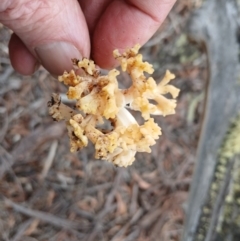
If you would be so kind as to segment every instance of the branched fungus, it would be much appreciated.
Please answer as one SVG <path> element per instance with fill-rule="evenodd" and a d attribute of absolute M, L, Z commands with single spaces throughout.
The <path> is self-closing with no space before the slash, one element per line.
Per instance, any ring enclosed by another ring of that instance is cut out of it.
<path fill-rule="evenodd" d="M 70 148 L 71 152 L 77 151 L 88 145 L 89 140 L 95 145 L 95 158 L 102 159 L 112 162 L 116 165 L 125 167 L 132 164 L 135 158 L 136 152 L 151 152 L 150 146 L 154 145 L 161 134 L 161 129 L 150 116 L 153 115 L 162 115 L 164 116 L 175 113 L 176 99 L 180 90 L 175 87 L 168 84 L 175 76 L 167 70 L 162 81 L 158 85 L 152 77 L 146 78 L 145 73 L 151 74 L 154 72 L 152 65 L 142 60 L 142 55 L 138 53 L 140 45 L 136 45 L 133 49 L 128 49 L 121 55 L 116 49 L 113 53 L 114 57 L 120 62 L 121 68 L 129 74 L 132 80 L 132 85 L 126 89 L 119 89 L 118 84 L 117 77 L 120 73 L 115 69 L 111 70 L 107 75 L 102 76 L 93 61 L 85 58 L 82 60 L 73 60 L 74 70 L 65 73 L 58 80 L 69 87 L 67 94 L 68 98 L 76 101 L 76 108 L 72 109 L 61 102 L 59 95 L 53 94 L 52 99 L 49 103 L 49 113 L 56 121 L 65 119 L 70 140 Z M 129 109 L 141 112 L 144 121 L 144 125 L 140 125 L 129 111 Z M 99 128 L 99 126 L 108 120 L 112 127 L 106 130 Z M 164 95 L 170 93 L 173 99 L 168 99 Z M 156 105 L 149 101 L 154 100 Z M 79 71 L 82 74 L 75 74 Z"/>

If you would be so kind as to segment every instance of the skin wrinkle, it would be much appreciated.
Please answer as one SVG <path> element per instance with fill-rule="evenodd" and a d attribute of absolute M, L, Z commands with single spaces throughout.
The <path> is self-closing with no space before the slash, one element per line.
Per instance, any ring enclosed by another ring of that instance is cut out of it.
<path fill-rule="evenodd" d="M 16 11 L 18 15 L 9 17 L 12 19 L 10 20 L 4 21 L 6 25 L 11 28 L 14 28 L 15 33 L 19 36 L 21 36 L 25 35 L 25 41 L 23 41 L 31 46 L 32 44 L 28 39 L 30 32 L 35 31 L 37 35 L 42 36 L 42 32 L 43 24 L 42 24 L 44 21 L 44 25 L 50 25 L 61 12 L 62 11 L 60 7 L 52 7 L 47 0 L 38 0 L 36 1 L 27 1 L 25 4 L 14 6 L 14 9 L 10 11 L 14 15 Z M 44 37 L 45 39 L 48 35 L 48 31 L 45 31 Z M 16 26 L 16 21 L 20 22 L 22 24 L 17 25 Z M 49 14 L 49 10 L 51 10 L 51 14 Z M 49 35 L 51 34 L 53 33 L 49 33 Z M 51 16 L 51 18 L 48 17 Z M 57 35 L 59 35 L 58 32 Z"/>
<path fill-rule="evenodd" d="M 1 0 L 0 9 L 0 14 L 1 14 L 11 5 L 13 0 Z"/>
<path fill-rule="evenodd" d="M 151 12 L 146 11 L 146 9 L 145 8 L 141 8 L 138 4 L 135 3 L 135 1 L 128 0 L 124 1 L 130 6 L 134 8 L 138 11 L 142 12 L 143 13 L 148 17 L 149 17 L 158 24 L 160 23 L 162 19 L 158 17 L 160 16 L 158 15 L 151 14 L 153 13 L 150 11 Z M 154 9 L 154 7 L 152 7 L 151 10 Z"/>
<path fill-rule="evenodd" d="M 168 8 L 170 7 L 168 6 L 173 6 L 173 4 L 177 1 L 175 0 L 153 0 L 149 1 L 135 0 L 126 0 L 127 3 L 136 7 L 138 10 L 143 12 L 149 16 L 155 21 L 158 23 L 162 23 L 165 17 L 166 16 L 159 13 L 167 13 L 167 11 L 163 11 L 165 7 Z"/>
<path fill-rule="evenodd" d="M 23 1 L 13 1 L 12 5 L 11 5 L 2 13 L 1 14 L 1 21 L 8 21 L 9 23 L 12 21 L 28 21 L 30 17 L 34 16 L 35 12 L 39 10 L 40 6 L 47 3 L 46 1 L 37 0 L 33 1 L 29 1 L 25 0 Z"/>
<path fill-rule="evenodd" d="M 17 15 L 16 16 L 10 16 L 11 20 L 4 21 L 7 26 L 14 29 L 15 33 L 19 36 L 25 35 L 24 37 L 25 41 L 24 42 L 31 46 L 35 46 L 35 41 L 42 42 L 44 43 L 44 38 L 48 41 L 55 38 L 53 33 L 56 33 L 56 38 L 61 37 L 63 30 L 58 24 L 54 30 L 54 31 L 48 29 L 44 30 L 44 36 L 42 33 L 44 26 L 48 26 L 54 25 L 54 23 L 58 17 L 58 15 L 63 15 L 63 8 L 55 4 L 54 5 L 50 5 L 49 1 L 44 0 L 38 0 L 36 1 L 28 1 L 24 4 L 20 6 L 18 5 L 14 7 L 11 11 L 13 15 L 14 15 L 16 11 Z M 39 36 L 34 42 L 28 41 L 28 35 L 33 31 L 35 31 L 36 35 Z M 20 25 L 15 25 L 16 21 L 22 22 Z M 69 34 L 65 32 L 65 36 Z M 44 21 L 44 25 L 43 24 Z"/>
<path fill-rule="evenodd" d="M 2 21 L 8 18 L 9 18 L 9 14 L 11 14 L 11 13 L 16 7 L 16 2 L 14 0 L 10 1 L 11 0 L 4 0 L 6 1 L 1 0 L 0 11 L 0 21 Z M 14 12 L 16 12 L 15 10 Z M 18 8 L 18 5 L 17 6 Z"/>
<path fill-rule="evenodd" d="M 19 36 L 23 36 L 22 40 L 25 44 L 27 46 L 32 49 L 40 43 L 43 44 L 49 42 L 53 42 L 60 38 L 61 41 L 72 42 L 75 46 L 79 46 L 79 49 L 88 57 L 89 48 L 87 45 L 87 37 L 83 43 L 83 40 L 80 49 L 77 36 L 73 33 L 81 33 L 81 29 L 79 29 L 83 24 L 79 25 L 78 19 L 74 22 L 70 22 L 70 18 L 65 18 L 64 15 L 70 16 L 72 15 L 79 16 L 79 21 L 80 19 L 79 12 L 80 8 L 72 7 L 65 8 L 61 8 L 62 4 L 50 4 L 51 1 L 37 1 L 37 2 L 42 4 L 38 4 L 31 5 L 31 9 L 36 9 L 37 13 L 27 14 L 30 11 L 25 11 L 25 15 L 19 19 L 21 21 L 21 25 L 12 27 L 15 33 Z M 62 24 L 54 24 L 60 20 L 58 19 L 62 19 Z M 70 2 L 62 0 L 64 5 L 66 5 Z M 35 38 L 32 38 L 32 31 L 34 31 Z M 48 28 L 43 30 L 46 26 L 51 26 Z M 7 24 L 11 29 L 11 24 Z M 53 31 L 52 26 L 55 26 L 54 30 Z M 69 34 L 70 31 L 73 34 Z M 36 1 L 29 1 L 34 2 Z"/>

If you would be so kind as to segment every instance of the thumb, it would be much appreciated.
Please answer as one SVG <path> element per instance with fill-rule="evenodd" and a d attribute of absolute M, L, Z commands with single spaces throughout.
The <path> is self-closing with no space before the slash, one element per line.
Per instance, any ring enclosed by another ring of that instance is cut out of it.
<path fill-rule="evenodd" d="M 72 67 L 71 59 L 74 58 L 88 57 L 90 53 L 90 43 L 87 25 L 79 4 L 77 0 L 33 0 L 35 1 L 27 0 L 2 0 L 0 7 L 0 22 L 10 28 L 17 36 L 13 35 L 12 39 L 10 40 L 9 49 L 11 61 L 16 70 L 21 70 L 18 72 L 24 72 L 23 69 L 28 68 L 31 64 L 40 62 L 51 74 L 56 75 L 62 74 L 63 70 L 70 70 Z M 32 71 L 24 71 L 28 73 Z"/>

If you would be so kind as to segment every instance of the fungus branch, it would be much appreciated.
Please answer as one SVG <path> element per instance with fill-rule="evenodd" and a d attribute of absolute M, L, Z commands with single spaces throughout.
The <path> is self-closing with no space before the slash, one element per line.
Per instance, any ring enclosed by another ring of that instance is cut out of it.
<path fill-rule="evenodd" d="M 95 157 L 98 159 L 104 159 L 113 163 L 119 166 L 127 166 L 132 164 L 135 158 L 136 152 L 151 152 L 150 146 L 154 145 L 156 140 L 161 134 L 161 129 L 149 115 L 162 115 L 164 116 L 175 113 L 176 102 L 175 98 L 178 96 L 179 90 L 173 86 L 168 84 L 175 76 L 167 71 L 162 81 L 157 85 L 155 81 L 152 77 L 147 78 L 144 73 L 152 74 L 154 70 L 151 64 L 142 61 L 142 55 L 137 53 L 141 45 L 136 45 L 133 49 L 128 49 L 121 55 L 116 49 L 113 53 L 114 57 L 120 62 L 122 70 L 127 72 L 130 76 L 132 80 L 132 85 L 127 89 L 119 89 L 118 84 L 117 77 L 120 73 L 115 69 L 111 70 L 107 75 L 101 76 L 99 71 L 93 61 L 86 58 L 80 61 L 75 59 L 73 62 L 75 68 L 82 72 L 80 76 L 75 71 L 65 72 L 58 80 L 69 87 L 67 94 L 68 98 L 76 101 L 76 107 L 77 111 L 63 104 L 57 94 L 53 94 L 52 99 L 49 103 L 49 112 L 52 117 L 57 120 L 65 119 L 70 140 L 70 149 L 73 153 L 87 146 L 89 139 L 95 146 Z M 144 125 L 139 125 L 127 108 L 137 111 L 140 111 L 145 121 Z M 106 120 L 109 120 L 111 124 L 111 129 L 104 131 L 97 127 Z M 172 99 L 168 99 L 163 95 L 171 93 Z M 150 103 L 150 100 L 154 100 L 157 104 Z"/>

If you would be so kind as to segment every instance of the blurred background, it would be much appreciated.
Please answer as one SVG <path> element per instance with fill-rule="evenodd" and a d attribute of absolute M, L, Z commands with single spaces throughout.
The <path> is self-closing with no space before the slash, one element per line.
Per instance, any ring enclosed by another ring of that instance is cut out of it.
<path fill-rule="evenodd" d="M 145 60 L 153 64 L 155 71 L 153 75 L 158 83 L 168 68 L 177 78 L 171 83 L 181 89 L 180 95 L 177 100 L 176 114 L 165 117 L 155 117 L 161 127 L 163 134 L 152 149 L 152 154 L 139 153 L 131 168 L 120 168 L 104 161 L 95 160 L 93 147 L 91 145 L 77 153 L 70 153 L 67 132 L 63 123 L 57 123 L 52 120 L 48 113 L 47 103 L 50 99 L 53 92 L 61 94 L 63 102 L 67 102 L 65 86 L 52 77 L 42 68 L 32 76 L 26 77 L 20 75 L 13 70 L 8 57 L 8 43 L 11 32 L 3 26 L 0 26 L 0 240 L 49 241 L 81 240 L 92 241 L 102 240 L 111 241 L 146 241 L 159 240 L 163 241 L 180 240 L 182 234 L 187 200 L 192 177 L 204 108 L 204 101 L 207 77 L 207 58 L 204 48 L 191 42 L 186 33 L 186 23 L 193 10 L 201 6 L 203 0 L 179 0 L 176 4 L 164 23 L 159 30 L 141 50 Z M 129 86 L 129 79 L 123 74 L 119 80 L 121 87 Z"/>

